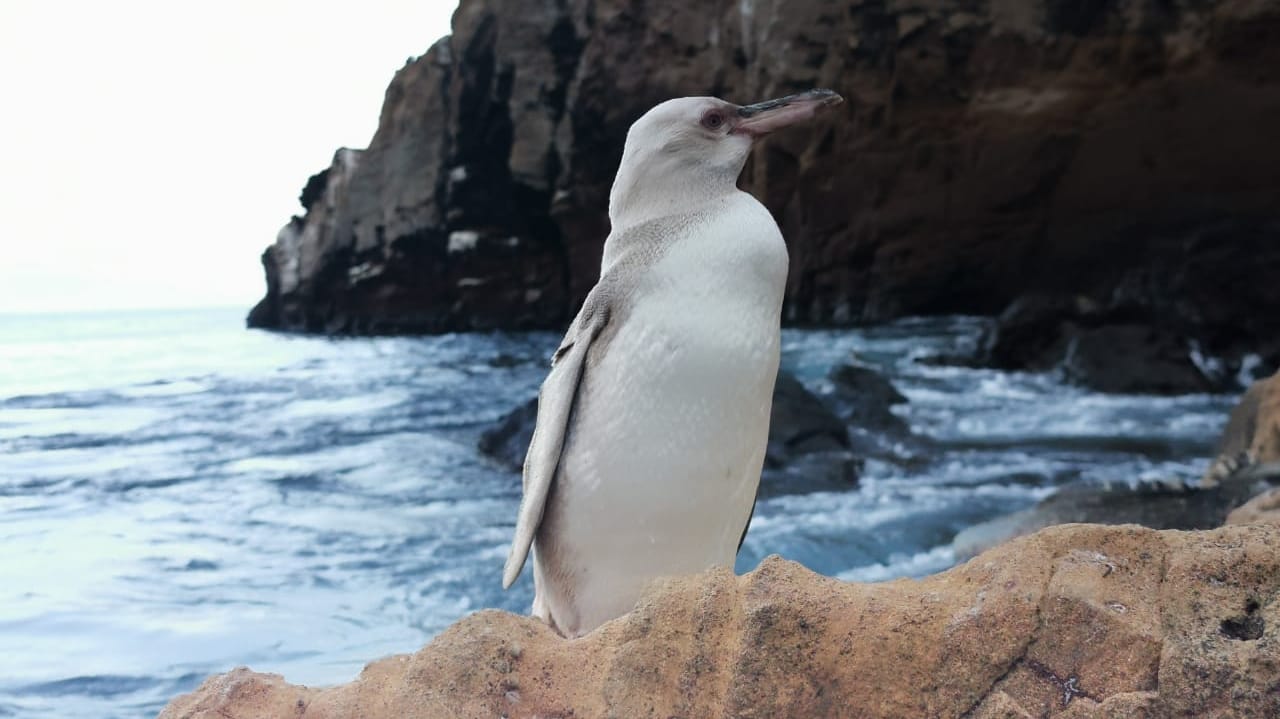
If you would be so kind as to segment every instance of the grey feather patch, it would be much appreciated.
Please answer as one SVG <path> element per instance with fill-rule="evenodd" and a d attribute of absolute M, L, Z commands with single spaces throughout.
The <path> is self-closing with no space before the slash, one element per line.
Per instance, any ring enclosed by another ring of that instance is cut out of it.
<path fill-rule="evenodd" d="M 508 589 L 519 576 L 543 516 L 547 499 L 551 492 L 586 363 L 587 354 L 593 341 L 608 323 L 608 313 L 601 296 L 593 291 L 554 356 L 552 368 L 540 391 L 534 434 L 526 457 L 523 475 L 523 494 L 511 551 L 504 567 L 503 586 Z"/>

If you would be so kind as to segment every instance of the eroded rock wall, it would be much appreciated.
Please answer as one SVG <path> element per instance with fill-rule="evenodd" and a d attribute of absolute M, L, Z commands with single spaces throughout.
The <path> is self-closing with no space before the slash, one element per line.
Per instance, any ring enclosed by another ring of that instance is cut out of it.
<path fill-rule="evenodd" d="M 1280 268 L 1280 18 L 1276 0 L 1154 0 L 1071 2 L 1060 0 L 719 0 L 702 4 L 664 0 L 463 0 L 451 35 L 400 71 L 389 87 L 379 130 L 342 187 L 332 189 L 265 255 L 269 294 L 250 319 L 257 326 L 337 332 L 431 331 L 495 327 L 555 327 L 566 321 L 594 282 L 607 225 L 607 196 L 628 125 L 648 107 L 673 95 L 712 94 L 745 103 L 813 86 L 835 87 L 850 101 L 817 124 L 770 138 L 754 155 L 741 182 L 771 208 L 789 240 L 792 262 L 784 319 L 795 324 L 837 324 L 932 312 L 995 312 L 1027 293 L 1083 296 L 1140 324 L 1152 324 L 1201 342 L 1205 352 L 1244 354 L 1280 335 L 1280 300 L 1271 288 Z M 302 273 L 294 285 L 283 281 L 295 267 Z"/>

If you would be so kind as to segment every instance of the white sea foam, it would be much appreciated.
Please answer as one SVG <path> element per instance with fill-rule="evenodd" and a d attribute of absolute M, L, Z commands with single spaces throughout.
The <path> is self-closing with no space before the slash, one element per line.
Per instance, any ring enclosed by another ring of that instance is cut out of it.
<path fill-rule="evenodd" d="M 1247 387 L 1259 379 L 1263 373 L 1263 360 L 1259 355 L 1250 353 L 1246 355 L 1242 358 L 1240 367 L 1236 377 L 1237 384 L 1242 387 Z"/>
<path fill-rule="evenodd" d="M 935 573 L 950 567 L 955 563 L 955 555 L 950 545 L 943 545 L 928 550 L 907 555 L 901 554 L 892 554 L 885 562 L 851 568 L 836 575 L 839 580 L 856 582 L 878 582 L 903 577 L 919 577 Z"/>

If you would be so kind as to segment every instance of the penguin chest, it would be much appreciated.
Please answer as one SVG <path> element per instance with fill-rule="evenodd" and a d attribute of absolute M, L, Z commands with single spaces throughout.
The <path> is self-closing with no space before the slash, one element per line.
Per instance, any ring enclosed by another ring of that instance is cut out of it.
<path fill-rule="evenodd" d="M 748 470 L 749 461 L 766 439 L 772 391 L 778 365 L 779 341 L 777 325 L 705 305 L 693 307 L 673 303 L 633 314 L 613 339 L 608 360 L 602 360 L 599 375 L 622 379 L 605 388 L 589 380 L 592 403 L 588 413 L 616 442 L 630 445 L 640 466 L 661 467 L 662 474 L 688 482 L 713 479 L 728 474 L 735 479 Z M 596 406 L 610 416 L 598 417 Z"/>
<path fill-rule="evenodd" d="M 606 347 L 586 373 L 566 461 L 569 481 L 586 489 L 606 506 L 632 516 L 650 514 L 678 522 L 683 511 L 690 515 L 682 520 L 715 533 L 718 544 L 735 546 L 757 487 L 767 438 L 772 392 L 779 361 L 779 319 L 786 268 L 785 246 L 770 216 L 760 207 L 763 221 L 746 234 L 730 223 L 709 226 L 694 240 L 676 242 L 648 274 Z M 723 515 L 725 527 L 712 520 Z"/>

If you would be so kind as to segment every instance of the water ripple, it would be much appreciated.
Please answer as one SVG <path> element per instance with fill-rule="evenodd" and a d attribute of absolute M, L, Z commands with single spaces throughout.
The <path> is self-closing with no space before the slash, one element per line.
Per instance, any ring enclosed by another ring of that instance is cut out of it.
<path fill-rule="evenodd" d="M 473 446 L 480 430 L 534 393 L 558 338 L 546 333 L 337 340 L 243 331 L 239 312 L 188 312 L 0 322 L 0 354 L 17 371 L 0 380 L 0 717 L 146 717 L 209 674 L 245 664 L 313 685 L 350 680 L 373 657 L 414 650 L 464 613 L 489 606 L 524 612 L 532 598 L 529 572 L 507 593 L 498 581 L 519 497 L 520 479 L 479 456 Z M 866 465 L 860 485 L 848 491 L 780 494 L 762 499 L 737 568 L 750 570 L 765 554 L 780 553 L 822 572 L 850 579 L 877 580 L 936 571 L 950 565 L 949 539 L 970 524 L 1027 506 L 1065 483 L 1195 475 L 1231 400 L 1220 397 L 1153 398 L 1100 396 L 1061 386 L 1054 377 L 929 366 L 914 359 L 970 349 L 985 322 L 971 317 L 907 321 L 861 331 L 784 333 L 784 363 L 815 391 L 830 392 L 829 367 L 854 357 L 887 373 L 911 402 L 895 410 L 926 441 Z"/>

